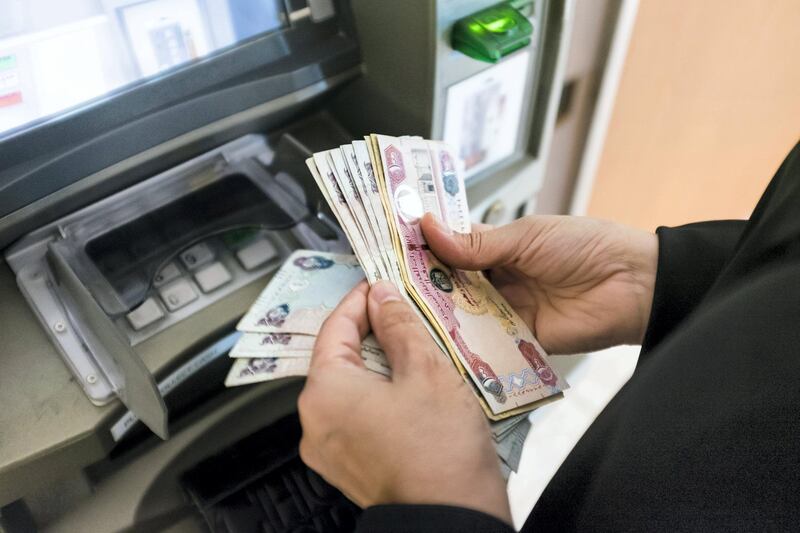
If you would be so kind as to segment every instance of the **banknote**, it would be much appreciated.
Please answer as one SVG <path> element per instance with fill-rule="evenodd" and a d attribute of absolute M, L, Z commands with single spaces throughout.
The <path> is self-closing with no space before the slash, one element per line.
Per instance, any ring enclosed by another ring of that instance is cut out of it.
<path fill-rule="evenodd" d="M 366 244 L 364 237 L 356 224 L 343 192 L 329 164 L 325 153 L 317 153 L 306 161 L 307 166 L 340 225 L 347 235 L 353 249 L 369 281 L 373 283 L 379 279 L 379 274 Z"/>
<path fill-rule="evenodd" d="M 289 353 L 304 353 L 313 349 L 315 336 L 290 333 L 244 333 L 239 339 L 229 353 L 230 358 L 245 358 L 279 356 Z"/>
<path fill-rule="evenodd" d="M 513 471 L 517 471 L 526 439 L 531 426 L 530 421 L 526 418 L 515 426 L 510 432 L 497 442 L 495 447 L 498 457 Z"/>
<path fill-rule="evenodd" d="M 444 219 L 431 169 L 430 152 L 415 149 L 400 139 L 374 134 L 371 138 L 374 160 L 380 159 L 381 166 L 378 174 L 384 204 L 391 213 L 390 223 L 395 237 L 395 246 L 403 257 L 401 264 L 405 287 L 440 333 L 452 358 L 468 372 L 481 396 L 489 418 L 517 412 L 535 402 L 564 390 L 566 384 L 548 364 L 544 352 L 525 324 L 480 272 L 452 270 L 437 259 L 429 250 L 419 224 L 424 213 L 430 212 Z"/>
<path fill-rule="evenodd" d="M 385 208 L 382 201 L 380 190 L 367 141 L 356 140 L 352 144 L 354 154 L 359 167 L 365 180 L 365 200 L 371 204 L 373 213 L 379 228 L 380 237 L 382 241 L 383 249 L 392 272 L 392 277 L 398 287 L 402 287 L 402 277 L 400 271 L 400 262 L 395 250 L 392 235 Z"/>
<path fill-rule="evenodd" d="M 397 148 L 402 151 L 406 161 L 409 163 L 409 177 L 413 176 L 416 188 L 415 194 L 409 194 L 401 184 L 399 188 L 400 195 L 394 198 L 398 206 L 404 209 L 404 212 L 409 213 L 413 212 L 420 217 L 425 213 L 432 213 L 441 219 L 443 218 L 442 206 L 434 179 L 433 163 L 427 142 L 420 138 L 407 137 L 401 138 Z"/>
<path fill-rule="evenodd" d="M 334 178 L 337 182 L 344 195 L 346 203 L 353 217 L 356 226 L 364 240 L 367 252 L 375 266 L 377 279 L 388 279 L 388 271 L 384 263 L 377 240 L 373 232 L 360 191 L 345 159 L 342 150 L 337 148 L 325 152 L 329 165 L 334 171 Z"/>
<path fill-rule="evenodd" d="M 236 359 L 229 372 L 225 382 L 226 387 L 230 387 L 280 379 L 290 377 L 297 377 L 306 376 L 308 372 L 312 355 L 311 351 L 305 351 L 302 356 L 286 358 L 280 357 L 261 357 Z M 382 351 L 371 347 L 362 346 L 362 359 L 367 369 L 387 377 L 391 377 L 391 370 Z"/>
<path fill-rule="evenodd" d="M 354 145 L 344 145 L 340 149 L 345 163 L 356 187 L 367 219 L 367 223 L 371 229 L 374 237 L 377 250 L 384 267 L 387 279 L 399 285 L 401 280 L 396 259 L 392 254 L 393 250 L 389 236 L 377 186 L 371 166 L 365 167 L 359 161 Z"/>
<path fill-rule="evenodd" d="M 517 425 L 530 416 L 528 412 L 496 421 L 490 421 L 490 429 L 495 440 L 500 440 L 512 430 Z"/>
<path fill-rule="evenodd" d="M 386 365 L 368 358 L 363 357 L 363 360 L 366 368 L 376 373 L 383 375 L 387 377 L 391 377 L 391 368 Z"/>
<path fill-rule="evenodd" d="M 451 230 L 461 233 L 469 233 L 471 229 L 469 210 L 464 183 L 458 177 L 464 173 L 458 171 L 456 166 L 460 164 L 460 159 L 456 158 L 451 148 L 443 142 L 431 141 L 424 141 L 428 147 L 432 163 L 434 182 L 443 216 L 442 220 Z"/>
<path fill-rule="evenodd" d="M 293 253 L 275 275 L 250 309 L 237 325 L 238 331 L 260 333 L 284 333 L 316 335 L 324 321 L 342 298 L 347 293 L 364 278 L 364 273 L 354 256 L 303 250 L 298 250 Z"/>
<path fill-rule="evenodd" d="M 374 335 L 369 334 L 362 340 L 361 351 L 362 360 L 374 362 L 386 368 L 391 368 L 384 352 Z"/>
<path fill-rule="evenodd" d="M 365 361 L 370 361 L 388 369 L 389 369 L 389 363 L 386 358 L 386 355 L 381 348 L 376 338 L 371 333 L 362 341 L 361 348 L 361 358 Z M 314 350 L 312 345 L 312 348 L 283 350 L 279 348 L 270 347 L 266 349 L 249 351 L 251 355 L 245 359 L 253 359 L 261 357 L 273 357 L 278 359 L 296 357 L 310 357 Z M 308 337 L 313 339 L 316 337 Z"/>
<path fill-rule="evenodd" d="M 267 358 L 242 359 L 236 359 L 231 368 L 225 381 L 225 387 L 231 387 L 290 377 L 299 377 L 307 375 L 310 361 L 309 357 L 297 358 Z"/>

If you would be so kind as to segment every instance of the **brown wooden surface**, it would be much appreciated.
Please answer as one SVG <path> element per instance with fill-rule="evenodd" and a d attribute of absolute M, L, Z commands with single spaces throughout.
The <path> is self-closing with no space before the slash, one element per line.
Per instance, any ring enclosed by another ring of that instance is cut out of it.
<path fill-rule="evenodd" d="M 800 0 L 641 0 L 587 215 L 616 220 L 646 229 L 695 221 L 726 218 L 746 218 L 782 159 L 800 137 Z"/>

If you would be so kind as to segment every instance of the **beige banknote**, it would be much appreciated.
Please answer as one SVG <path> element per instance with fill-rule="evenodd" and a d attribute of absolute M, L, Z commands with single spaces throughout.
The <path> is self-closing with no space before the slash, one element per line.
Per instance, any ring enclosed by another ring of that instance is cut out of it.
<path fill-rule="evenodd" d="M 379 187 L 366 141 L 353 141 L 352 146 L 356 162 L 364 180 L 365 198 L 369 204 L 379 230 L 379 235 L 381 240 L 382 252 L 385 256 L 391 272 L 392 279 L 398 287 L 402 287 L 402 277 L 400 271 L 399 259 L 396 253 L 384 207 L 382 201 Z"/>
<path fill-rule="evenodd" d="M 336 179 L 334 171 L 328 163 L 326 153 L 318 153 L 306 160 L 306 164 L 315 180 L 338 222 L 347 235 L 354 252 L 358 259 L 370 283 L 376 282 L 379 278 L 379 274 L 373 258 L 370 254 L 366 243 L 354 219 L 343 192 Z"/>
<path fill-rule="evenodd" d="M 244 333 L 239 339 L 229 353 L 229 357 L 238 358 L 271 357 L 289 353 L 304 353 L 313 349 L 315 337 L 310 335 L 287 333 Z"/>
<path fill-rule="evenodd" d="M 343 297 L 364 278 L 364 273 L 355 257 L 349 255 L 335 254 L 316 251 L 298 250 L 293 253 L 273 277 L 250 309 L 237 325 L 238 331 L 260 333 L 286 333 L 316 335 L 325 320 Z"/>
<path fill-rule="evenodd" d="M 356 227 L 363 239 L 368 253 L 377 271 L 377 279 L 389 279 L 388 274 L 377 240 L 373 232 L 365 206 L 355 178 L 351 173 L 341 149 L 337 148 L 324 152 L 328 159 L 328 163 L 334 174 L 334 178 L 344 195 L 346 203 L 354 220 Z"/>
<path fill-rule="evenodd" d="M 225 382 L 226 387 L 231 387 L 291 377 L 307 376 L 311 360 L 311 352 L 307 351 L 303 356 L 286 358 L 277 357 L 240 358 L 235 360 L 229 372 Z M 373 372 L 387 377 L 391 377 L 391 370 L 382 351 L 376 351 L 362 346 L 362 360 L 366 368 Z"/>
<path fill-rule="evenodd" d="M 257 358 L 251 359 L 241 358 L 235 360 L 225 381 L 225 387 L 231 387 L 290 377 L 299 377 L 307 375 L 310 361 L 309 357 L 301 358 Z"/>
<path fill-rule="evenodd" d="M 363 167 L 359 161 L 354 145 L 342 145 L 340 149 L 345 162 L 359 193 L 359 197 L 364 209 L 368 224 L 372 231 L 377 247 L 377 252 L 384 266 L 388 279 L 398 285 L 401 283 L 399 268 L 393 255 L 393 248 L 388 237 L 388 233 L 377 187 L 372 169 Z"/>
<path fill-rule="evenodd" d="M 500 440 L 512 430 L 518 424 L 529 417 L 530 413 L 525 413 L 495 421 L 490 421 L 490 427 L 493 437 L 496 441 Z"/>
<path fill-rule="evenodd" d="M 463 170 L 459 168 L 461 163 L 450 146 L 445 143 L 437 141 L 422 141 L 427 145 L 432 162 L 434 181 L 443 217 L 443 222 L 453 231 L 461 233 L 469 233 L 471 229 L 469 207 L 467 201 L 465 184 L 460 177 L 464 175 Z"/>
<path fill-rule="evenodd" d="M 311 357 L 316 339 L 315 336 L 285 333 L 267 334 L 260 334 L 244 333 L 228 355 L 233 358 L 288 358 Z M 383 351 L 374 335 L 370 333 L 367 337 L 362 340 L 361 353 L 362 358 L 378 364 L 389 369 L 389 364 Z M 271 336 L 278 337 L 284 342 L 272 343 L 264 343 L 260 341 Z M 295 342 L 298 338 L 300 342 Z"/>

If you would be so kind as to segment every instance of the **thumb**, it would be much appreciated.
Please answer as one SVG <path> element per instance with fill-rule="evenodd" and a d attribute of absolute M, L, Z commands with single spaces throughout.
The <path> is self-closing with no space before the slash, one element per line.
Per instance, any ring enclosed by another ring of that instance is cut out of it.
<path fill-rule="evenodd" d="M 377 283 L 370 289 L 368 301 L 368 311 L 371 328 L 385 353 L 392 368 L 392 380 L 402 379 L 410 375 L 417 375 L 421 372 L 428 373 L 436 368 L 446 360 L 446 355 L 442 353 L 411 306 L 401 298 L 400 294 L 392 283 L 383 281 Z"/>
<path fill-rule="evenodd" d="M 475 227 L 471 233 L 453 233 L 434 216 L 428 212 L 421 221 L 421 225 L 424 236 L 431 250 L 437 258 L 449 266 L 454 268 L 473 271 L 490 269 L 499 266 L 505 265 L 511 262 L 517 250 L 516 240 L 507 227 L 481 230 Z"/>

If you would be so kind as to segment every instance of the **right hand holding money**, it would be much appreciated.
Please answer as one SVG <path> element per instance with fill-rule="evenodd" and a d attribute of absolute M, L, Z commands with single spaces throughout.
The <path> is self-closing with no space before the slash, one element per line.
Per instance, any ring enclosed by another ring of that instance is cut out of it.
<path fill-rule="evenodd" d="M 467 270 L 489 270 L 491 282 L 514 308 L 549 353 L 580 353 L 606 348 L 612 345 L 641 343 L 648 323 L 654 290 L 658 256 L 658 241 L 654 234 L 611 222 L 579 217 L 557 216 L 528 216 L 496 229 L 475 227 L 470 234 L 452 233 L 428 214 L 421 223 L 426 240 L 436 256 L 452 267 Z"/>
<path fill-rule="evenodd" d="M 468 387 L 445 359 L 420 320 L 390 282 L 379 282 L 370 291 L 364 282 L 346 296 L 325 322 L 318 335 L 305 387 L 297 403 L 303 430 L 300 452 L 303 461 L 361 507 L 394 503 L 451 505 L 475 509 L 511 523 L 506 490 L 484 416 Z M 393 370 L 392 379 L 366 370 L 359 352 L 362 340 L 371 328 L 384 350 Z"/>

